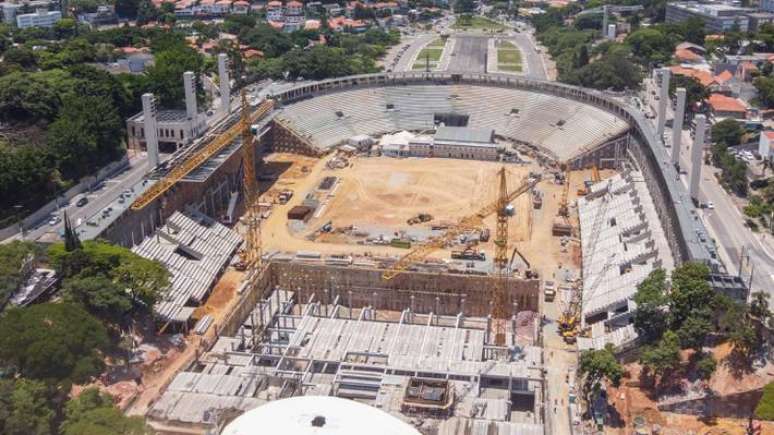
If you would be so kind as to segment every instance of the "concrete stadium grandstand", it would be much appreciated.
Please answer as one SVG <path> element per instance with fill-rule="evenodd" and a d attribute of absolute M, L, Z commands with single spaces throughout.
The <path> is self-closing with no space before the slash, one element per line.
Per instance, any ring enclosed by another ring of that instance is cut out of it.
<path fill-rule="evenodd" d="M 260 139 L 263 145 L 276 151 L 288 151 L 320 155 L 351 137 L 366 134 L 375 136 L 400 130 L 427 131 L 440 124 L 493 129 L 497 136 L 533 146 L 558 162 L 573 168 L 596 166 L 613 168 L 620 159 L 628 160 L 642 171 L 649 190 L 654 198 L 672 250 L 678 259 L 715 263 L 715 252 L 703 225 L 695 216 L 689 195 L 678 179 L 677 173 L 650 123 L 624 99 L 598 91 L 558 83 L 500 74 L 473 74 L 406 72 L 344 77 L 306 84 L 272 95 L 280 107 L 274 112 L 273 127 Z"/>

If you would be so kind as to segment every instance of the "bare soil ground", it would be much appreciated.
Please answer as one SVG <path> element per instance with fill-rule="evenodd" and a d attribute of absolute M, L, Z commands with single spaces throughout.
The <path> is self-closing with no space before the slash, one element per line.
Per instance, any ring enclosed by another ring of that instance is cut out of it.
<path fill-rule="evenodd" d="M 465 160 L 373 157 L 351 158 L 349 167 L 331 170 L 325 167 L 326 158 L 318 160 L 289 154 L 271 154 L 265 159 L 276 168 L 284 168 L 276 182 L 264 188 L 263 201 L 271 201 L 271 193 L 288 188 L 294 190 L 295 196 L 287 205 L 275 204 L 271 215 L 262 225 L 262 238 L 264 251 L 278 250 L 285 251 L 311 250 L 323 253 L 393 255 L 406 254 L 406 250 L 387 246 L 359 245 L 347 235 L 335 233 L 313 236 L 313 232 L 329 221 L 338 229 L 351 225 L 365 229 L 380 228 L 396 232 L 413 228 L 430 228 L 431 223 L 442 222 L 453 223 L 495 200 L 497 189 L 497 172 L 503 163 Z M 547 173 L 537 187 L 543 196 L 542 209 L 533 209 L 531 195 L 523 195 L 514 201 L 515 215 L 509 222 L 509 239 L 511 250 L 515 247 L 531 262 L 532 268 L 540 272 L 552 271 L 558 263 L 571 264 L 578 261 L 572 246 L 562 248 L 557 237 L 552 236 L 551 227 L 558 210 L 564 186 L 555 184 L 551 174 Z M 336 176 L 340 181 L 333 197 L 329 199 L 321 215 L 308 221 L 303 232 L 289 230 L 286 214 L 290 208 L 301 203 L 307 193 L 314 193 L 320 182 L 327 176 Z M 523 165 L 507 164 L 509 189 L 514 189 L 530 171 L 543 172 L 537 164 Z M 590 171 L 573 171 L 568 197 L 571 205 L 577 196 L 577 191 L 591 175 Z M 425 224 L 409 226 L 405 220 L 420 213 L 430 213 L 434 220 Z M 495 245 L 491 241 L 478 246 L 491 258 Z M 494 232 L 494 216 L 484 220 L 485 226 Z M 448 258 L 450 252 L 438 251 L 432 257 Z M 573 223 L 577 226 L 577 217 L 573 217 Z"/>
<path fill-rule="evenodd" d="M 611 426 L 606 428 L 605 434 L 621 435 L 634 433 L 636 419 L 641 419 L 647 427 L 659 426 L 663 435 L 697 434 L 706 435 L 735 434 L 746 434 L 748 420 L 742 418 L 706 417 L 668 412 L 662 412 L 657 409 L 659 399 L 655 397 L 650 387 L 641 385 L 639 379 L 641 368 L 637 363 L 626 365 L 628 376 L 619 388 L 609 387 L 608 392 L 615 422 Z M 707 385 L 716 396 L 725 396 L 761 388 L 772 377 L 771 364 L 760 369 L 742 374 L 733 371 L 725 361 L 731 351 L 729 344 L 722 344 L 711 350 L 718 363 L 717 369 Z M 774 434 L 774 422 L 754 422 L 760 425 L 760 434 Z M 734 406 L 744 409 L 754 409 L 755 403 L 739 403 L 736 397 Z M 687 361 L 691 351 L 683 351 L 683 360 Z"/>

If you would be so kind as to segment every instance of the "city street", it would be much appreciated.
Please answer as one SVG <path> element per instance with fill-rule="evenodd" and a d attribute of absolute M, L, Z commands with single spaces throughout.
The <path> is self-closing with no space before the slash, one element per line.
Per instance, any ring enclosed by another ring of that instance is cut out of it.
<path fill-rule="evenodd" d="M 752 291 L 767 291 L 774 296 L 774 251 L 767 242 L 762 241 L 760 236 L 752 232 L 744 223 L 744 217 L 727 192 L 723 189 L 715 175 L 718 169 L 702 163 L 700 190 L 700 201 L 704 204 L 712 203 L 715 207 L 698 209 L 698 212 L 716 243 L 719 255 L 729 274 L 737 274 L 743 252 L 749 255 L 753 269 Z M 680 156 L 681 180 L 688 189 L 688 176 L 691 172 L 690 151 L 693 141 L 689 129 L 684 128 L 682 134 Z M 656 110 L 658 102 L 650 92 L 656 89 L 652 80 L 648 79 L 645 83 L 646 87 L 646 105 Z M 672 129 L 666 126 L 667 144 L 672 145 Z M 674 118 L 671 104 L 667 104 L 667 120 Z"/>
<path fill-rule="evenodd" d="M 61 218 L 66 211 L 73 226 L 77 226 L 80 222 L 84 222 L 92 216 L 98 213 L 119 197 L 120 194 L 141 180 L 148 171 L 148 161 L 146 155 L 142 154 L 131 159 L 129 167 L 101 183 L 102 188 L 86 194 L 89 202 L 80 208 L 72 201 L 62 206 L 57 213 Z M 25 228 L 24 239 L 29 240 L 38 240 L 42 242 L 51 242 L 61 239 L 60 234 L 63 230 L 63 221 L 52 226 L 45 221 L 37 226 L 29 229 Z"/>

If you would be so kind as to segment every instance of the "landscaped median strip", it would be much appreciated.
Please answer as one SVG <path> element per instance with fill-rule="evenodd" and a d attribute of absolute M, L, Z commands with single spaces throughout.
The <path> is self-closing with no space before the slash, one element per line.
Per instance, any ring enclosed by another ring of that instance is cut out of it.
<path fill-rule="evenodd" d="M 497 51 L 497 60 L 498 64 L 497 66 L 499 71 L 514 72 L 522 72 L 521 56 L 521 52 L 513 43 L 506 41 L 499 41 Z"/>

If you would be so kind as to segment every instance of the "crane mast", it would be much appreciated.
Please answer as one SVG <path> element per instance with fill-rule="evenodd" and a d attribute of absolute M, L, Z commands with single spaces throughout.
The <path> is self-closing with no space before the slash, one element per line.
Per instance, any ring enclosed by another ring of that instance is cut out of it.
<path fill-rule="evenodd" d="M 241 91 L 241 116 L 239 124 L 241 132 L 243 168 L 243 184 L 245 211 L 243 221 L 246 227 L 244 238 L 244 247 L 240 253 L 241 261 L 248 271 L 252 271 L 261 261 L 260 212 L 258 204 L 257 180 L 255 172 L 255 149 L 253 145 L 254 138 L 251 129 L 251 114 L 245 91 Z"/>
<path fill-rule="evenodd" d="M 496 203 L 496 236 L 494 241 L 495 247 L 495 251 L 494 264 L 495 270 L 493 286 L 493 310 L 492 314 L 494 325 L 495 344 L 499 346 L 505 345 L 506 323 L 507 285 L 508 245 L 507 241 L 508 237 L 508 212 L 507 208 L 509 201 L 505 168 L 503 167 L 499 172 L 499 186 L 498 195 Z"/>

